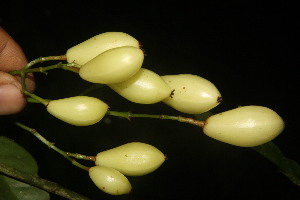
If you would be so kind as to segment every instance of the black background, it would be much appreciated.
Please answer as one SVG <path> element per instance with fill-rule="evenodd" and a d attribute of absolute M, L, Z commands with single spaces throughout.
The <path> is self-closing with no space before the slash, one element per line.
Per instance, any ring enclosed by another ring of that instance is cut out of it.
<path fill-rule="evenodd" d="M 221 92 L 224 101 L 210 112 L 215 113 L 245 105 L 259 105 L 269 107 L 282 116 L 286 123 L 286 128 L 274 141 L 288 157 L 300 162 L 299 131 L 297 127 L 298 113 L 298 81 L 297 70 L 299 63 L 296 56 L 299 24 L 294 3 L 296 1 L 281 1 L 265 3 L 261 1 L 200 1 L 197 5 L 188 1 L 178 3 L 145 1 L 131 2 L 81 1 L 30 1 L 13 0 L 0 2 L 0 25 L 9 32 L 21 46 L 29 60 L 44 56 L 65 54 L 67 49 L 97 34 L 109 31 L 120 31 L 130 34 L 141 42 L 146 53 L 143 67 L 150 69 L 161 75 L 185 73 L 197 74 L 213 82 Z M 296 199 L 300 197 L 299 188 L 292 183 L 271 163 L 250 148 L 241 148 L 219 142 L 205 136 L 199 128 L 175 122 L 146 119 L 134 119 L 130 121 L 113 117 L 107 117 L 98 124 L 88 127 L 73 127 L 53 118 L 39 105 L 29 105 L 18 115 L 1 117 L 1 135 L 5 135 L 15 140 L 29 151 L 37 161 L 39 166 L 39 175 L 93 199 L 216 199 L 263 199 L 275 196 L 279 199 Z M 66 151 L 94 155 L 99 152 L 128 142 L 137 141 L 149 143 L 157 147 L 168 156 L 168 160 L 155 172 L 142 177 L 129 177 L 133 187 L 131 194 L 122 196 L 110 196 L 97 189 L 84 171 L 77 168 L 55 152 L 49 149 L 27 133 L 9 123 L 16 119 L 37 129 L 49 140 Z M 53 99 L 74 96 L 90 86 L 75 74 L 59 70 L 53 70 L 48 75 L 36 74 L 37 94 L 45 98 Z M 181 114 L 160 103 L 152 105 L 137 105 L 124 100 L 107 88 L 89 94 L 101 98 L 114 110 L 142 113 L 179 115 Z M 52 194 L 51 199 L 63 199 Z"/>

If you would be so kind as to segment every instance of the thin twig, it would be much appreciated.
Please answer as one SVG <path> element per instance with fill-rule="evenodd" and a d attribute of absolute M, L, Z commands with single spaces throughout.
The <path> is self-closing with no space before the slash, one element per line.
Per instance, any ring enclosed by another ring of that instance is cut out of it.
<path fill-rule="evenodd" d="M 136 114 L 128 112 L 109 111 L 108 111 L 106 114 L 108 115 L 121 117 L 126 118 L 129 120 L 132 118 L 153 118 L 160 119 L 173 120 L 177 121 L 194 125 L 199 127 L 203 127 L 205 123 L 204 121 L 200 121 L 192 118 L 183 117 L 179 116 L 161 115 L 143 114 Z"/>
<path fill-rule="evenodd" d="M 45 73 L 50 70 L 57 69 L 61 69 L 69 71 L 76 73 L 80 72 L 79 71 L 80 66 L 78 64 L 74 63 L 70 63 L 64 64 L 60 62 L 60 63 L 55 64 L 53 65 L 42 67 L 33 68 L 25 69 L 10 71 L 9 74 L 14 75 L 18 75 L 24 73 L 24 74 L 31 73 Z"/>
<path fill-rule="evenodd" d="M 0 172 L 8 176 L 18 180 L 46 191 L 63 197 L 72 200 L 88 200 L 90 199 L 77 193 L 71 190 L 65 188 L 56 183 L 46 180 L 30 174 L 26 173 L 25 173 L 14 168 L 0 163 Z"/>
<path fill-rule="evenodd" d="M 24 68 L 26 70 L 30 68 L 34 65 L 38 63 L 44 62 L 46 61 L 61 60 L 65 60 L 67 59 L 65 55 L 60 55 L 62 56 L 53 56 L 41 57 L 34 60 L 28 63 Z"/>
<path fill-rule="evenodd" d="M 63 156 L 68 160 L 74 165 L 84 170 L 88 171 L 89 169 L 89 167 L 87 167 L 79 163 L 75 160 L 70 157 L 69 156 L 66 152 L 60 149 L 53 144 L 55 143 L 52 143 L 47 140 L 40 134 L 34 129 L 31 128 L 19 122 L 16 122 L 15 124 L 25 130 L 31 133 L 32 134 L 42 142 L 50 148 L 54 150 Z"/>
<path fill-rule="evenodd" d="M 96 157 L 94 156 L 89 156 L 81 154 L 75 153 L 65 152 L 69 157 L 73 157 L 77 159 L 79 159 L 91 161 L 95 162 L 96 161 Z"/>

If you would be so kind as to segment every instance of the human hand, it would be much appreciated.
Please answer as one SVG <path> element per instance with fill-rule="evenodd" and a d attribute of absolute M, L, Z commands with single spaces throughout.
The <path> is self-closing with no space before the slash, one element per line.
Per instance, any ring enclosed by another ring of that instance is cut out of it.
<path fill-rule="evenodd" d="M 19 76 L 13 76 L 7 73 L 7 72 L 20 69 L 24 67 L 27 64 L 27 60 L 22 50 L 18 44 L 14 40 L 1 26 L 0 28 L 0 115 L 5 115 L 14 114 L 21 111 L 26 105 L 26 100 L 24 95 L 22 92 L 22 86 L 20 80 L 21 80 Z M 32 75 L 30 73 L 26 78 L 26 86 L 29 91 L 33 91 L 35 88 L 35 83 Z"/>

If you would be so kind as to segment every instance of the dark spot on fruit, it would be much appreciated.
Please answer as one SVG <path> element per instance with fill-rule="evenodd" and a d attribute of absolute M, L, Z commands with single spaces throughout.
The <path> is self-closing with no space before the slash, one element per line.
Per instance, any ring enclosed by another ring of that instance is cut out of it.
<path fill-rule="evenodd" d="M 175 90 L 174 88 L 171 92 L 170 96 L 172 99 L 175 91 Z"/>
<path fill-rule="evenodd" d="M 217 99 L 217 102 L 220 103 L 221 103 L 223 99 L 220 95 Z"/>
<path fill-rule="evenodd" d="M 164 154 L 164 155 L 165 160 L 169 160 L 168 159 L 167 155 Z"/>

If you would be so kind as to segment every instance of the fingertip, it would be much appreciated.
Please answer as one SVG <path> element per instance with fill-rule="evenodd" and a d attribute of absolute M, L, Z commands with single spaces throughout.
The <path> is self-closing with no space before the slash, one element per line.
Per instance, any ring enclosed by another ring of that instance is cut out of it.
<path fill-rule="evenodd" d="M 25 107 L 26 103 L 26 101 L 23 94 L 18 87 L 12 84 L 8 84 L 6 85 L 1 85 L 0 88 L 0 115 L 5 115 L 14 114 L 19 112 Z"/>
<path fill-rule="evenodd" d="M 23 68 L 27 63 L 28 62 L 26 57 L 22 49 L 19 45 L 4 29 L 0 27 L 0 70 L 6 72 Z"/>

